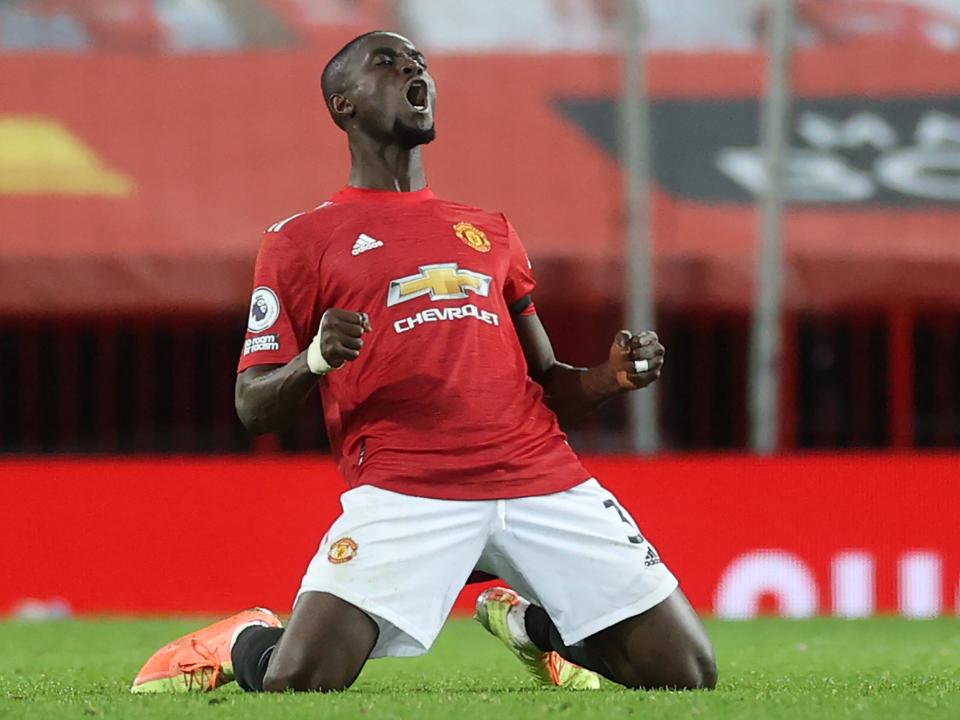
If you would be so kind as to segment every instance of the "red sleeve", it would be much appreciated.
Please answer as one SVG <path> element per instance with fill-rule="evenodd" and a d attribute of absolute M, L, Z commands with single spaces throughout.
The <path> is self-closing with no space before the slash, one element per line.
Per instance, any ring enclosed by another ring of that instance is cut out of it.
<path fill-rule="evenodd" d="M 530 296 L 537 285 L 527 253 L 515 229 L 504 217 L 507 228 L 509 247 L 509 266 L 503 292 L 504 297 L 513 315 L 529 315 L 536 312 Z"/>
<path fill-rule="evenodd" d="M 254 365 L 286 364 L 306 348 L 315 333 L 319 319 L 315 317 L 319 292 L 319 274 L 303 258 L 296 244 L 281 232 L 266 232 L 257 258 L 254 279 L 254 289 L 249 306 L 247 331 L 238 367 L 238 373 Z"/>

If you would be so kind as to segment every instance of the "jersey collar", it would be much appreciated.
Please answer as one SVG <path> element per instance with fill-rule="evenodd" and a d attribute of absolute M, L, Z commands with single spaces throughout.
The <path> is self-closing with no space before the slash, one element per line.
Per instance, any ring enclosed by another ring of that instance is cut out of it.
<path fill-rule="evenodd" d="M 411 191 L 407 192 L 399 191 L 374 190 L 354 187 L 347 185 L 331 198 L 333 202 L 344 201 L 393 202 L 412 203 L 431 199 L 435 196 L 429 186 L 417 191 Z"/>

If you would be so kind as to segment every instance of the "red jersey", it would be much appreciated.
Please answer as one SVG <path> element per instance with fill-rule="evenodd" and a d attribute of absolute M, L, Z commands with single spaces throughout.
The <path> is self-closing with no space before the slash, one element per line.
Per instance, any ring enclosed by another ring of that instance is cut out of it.
<path fill-rule="evenodd" d="M 542 388 L 531 380 L 510 313 L 533 313 L 529 298 L 535 282 L 524 247 L 505 216 L 435 198 L 429 188 L 416 192 L 369 191 L 348 187 L 314 210 L 276 224 L 267 231 L 257 260 L 253 300 L 239 371 L 255 365 L 287 363 L 308 346 L 327 307 L 368 313 L 373 330 L 365 335 L 360 357 L 319 379 L 328 435 L 340 469 L 349 486 L 368 484 L 409 495 L 446 499 L 492 499 L 547 494 L 571 488 L 589 477 L 568 444 L 553 412 L 544 404 Z"/>

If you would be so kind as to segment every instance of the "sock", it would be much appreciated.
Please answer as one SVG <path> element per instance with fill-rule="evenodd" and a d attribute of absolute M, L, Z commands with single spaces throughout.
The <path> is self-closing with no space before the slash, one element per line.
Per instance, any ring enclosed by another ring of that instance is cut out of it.
<path fill-rule="evenodd" d="M 556 651 L 563 658 L 580 666 L 601 674 L 607 676 L 603 665 L 595 655 L 583 645 L 571 646 L 565 645 L 556 627 L 543 608 L 532 604 L 526 609 L 524 621 L 526 632 L 533 644 L 544 652 Z"/>
<path fill-rule="evenodd" d="M 529 645 L 534 644 L 531 639 L 526 629 L 526 611 L 530 607 L 530 603 L 519 597 L 519 602 L 508 610 L 506 620 L 508 629 L 515 640 L 521 645 Z"/>
<path fill-rule="evenodd" d="M 534 605 L 530 605 L 526 610 L 524 617 L 525 630 L 532 643 L 543 652 L 548 652 L 553 650 L 550 637 L 550 630 L 553 624 L 546 612 L 541 607 Z"/>
<path fill-rule="evenodd" d="M 235 678 L 242 689 L 251 692 L 263 692 L 263 680 L 272 654 L 283 633 L 283 629 L 256 625 L 242 630 L 235 639 L 231 651 L 231 657 Z"/>

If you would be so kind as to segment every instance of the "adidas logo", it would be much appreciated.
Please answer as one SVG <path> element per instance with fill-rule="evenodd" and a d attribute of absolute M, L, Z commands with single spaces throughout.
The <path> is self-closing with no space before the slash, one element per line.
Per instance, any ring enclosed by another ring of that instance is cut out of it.
<path fill-rule="evenodd" d="M 358 237 L 351 251 L 353 256 L 356 256 L 360 254 L 383 246 L 384 243 L 369 236 L 362 232 Z"/>

